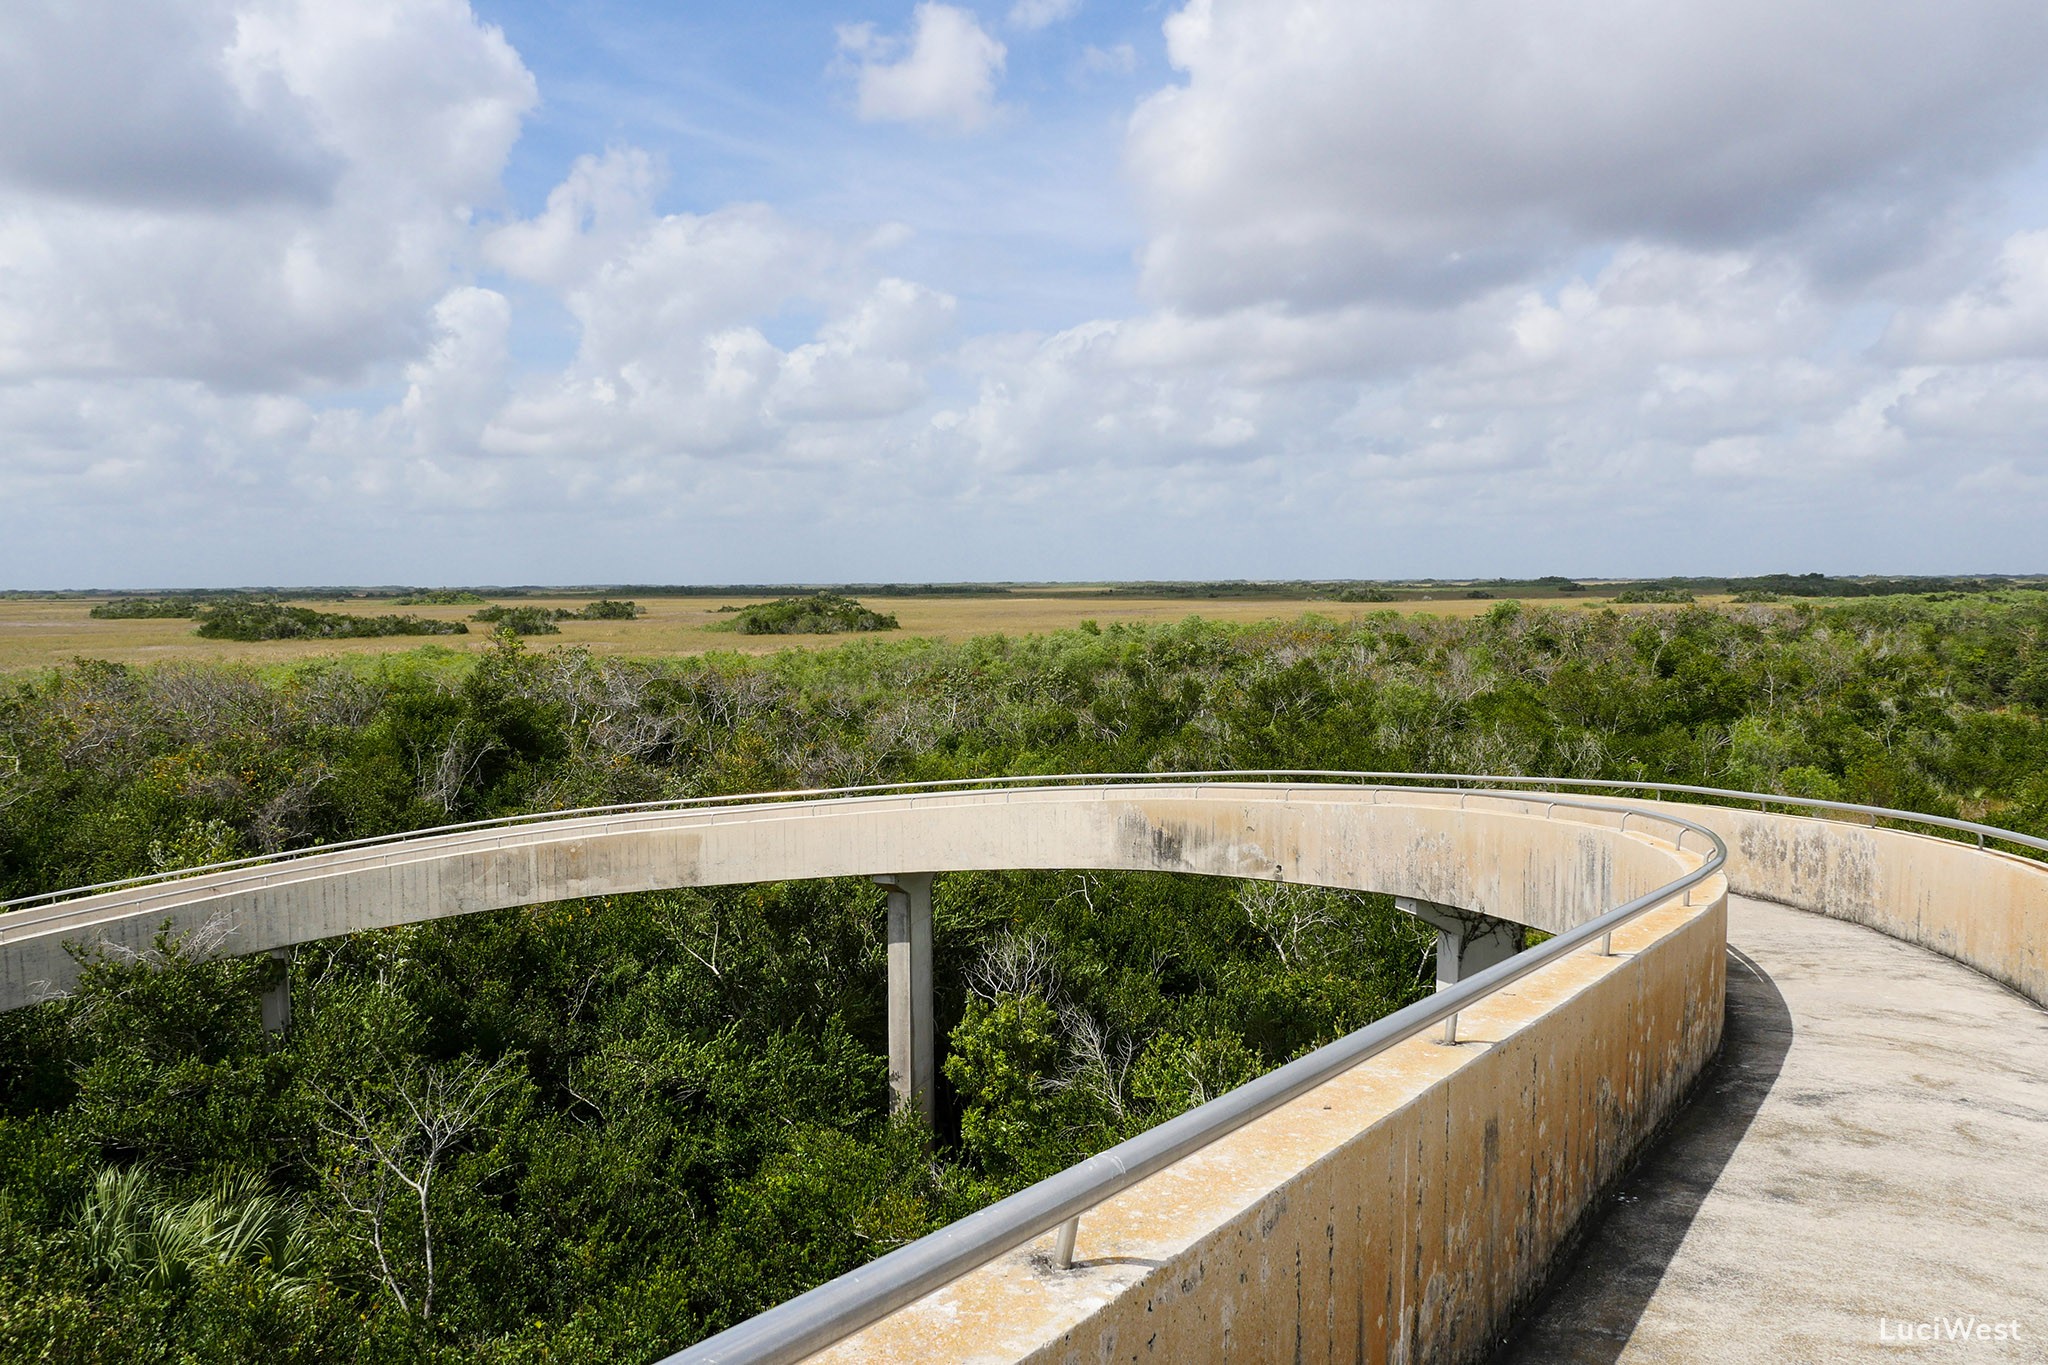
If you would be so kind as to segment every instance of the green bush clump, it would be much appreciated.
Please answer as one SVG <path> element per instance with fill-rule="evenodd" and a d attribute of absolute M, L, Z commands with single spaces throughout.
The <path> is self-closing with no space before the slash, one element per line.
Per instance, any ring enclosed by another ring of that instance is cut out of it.
<path fill-rule="evenodd" d="M 408 615 L 368 617 L 326 612 L 268 602 L 243 601 L 226 603 L 198 612 L 200 623 L 196 633 L 204 638 L 249 641 L 296 639 L 329 639 L 468 634 L 467 626 L 459 622 L 437 621 Z"/>
<path fill-rule="evenodd" d="M 491 624 L 519 635 L 535 635 L 560 634 L 559 628 L 554 622 L 565 614 L 536 606 L 513 606 L 493 605 L 473 613 L 471 619 L 478 622 Z"/>
<path fill-rule="evenodd" d="M 111 620 L 144 619 L 189 619 L 201 609 L 201 599 L 190 596 L 166 596 L 117 599 L 95 605 L 89 612 L 91 618 Z"/>
<path fill-rule="evenodd" d="M 563 619 L 604 620 L 630 620 L 645 613 L 645 609 L 632 600 L 606 599 L 592 601 L 575 613 L 558 613 Z"/>
<path fill-rule="evenodd" d="M 450 589 L 414 590 L 393 599 L 393 605 L 402 606 L 445 605 L 468 605 L 484 603 L 487 599 L 471 591 Z"/>
<path fill-rule="evenodd" d="M 733 609 L 734 619 L 717 627 L 746 635 L 781 634 L 827 634 L 894 630 L 900 627 L 894 614 L 877 613 L 853 599 L 826 593 L 810 596 L 786 598 Z"/>
<path fill-rule="evenodd" d="M 1611 601 L 1617 604 L 1629 604 L 1680 605 L 1693 603 L 1696 599 L 1691 592 L 1680 589 L 1640 588 L 1627 588 L 1615 594 Z"/>

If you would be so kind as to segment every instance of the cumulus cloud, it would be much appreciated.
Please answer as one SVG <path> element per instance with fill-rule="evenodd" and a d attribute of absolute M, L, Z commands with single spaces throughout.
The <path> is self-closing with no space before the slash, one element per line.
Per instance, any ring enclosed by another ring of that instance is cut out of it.
<path fill-rule="evenodd" d="M 927 0 L 914 11 L 913 31 L 907 40 L 879 35 L 872 24 L 845 25 L 837 31 L 840 52 L 856 64 L 858 113 L 863 120 L 913 123 L 967 133 L 986 126 L 994 110 L 995 84 L 1005 68 L 1007 47 L 984 30 L 970 10 Z"/>
<path fill-rule="evenodd" d="M 415 354 L 467 249 L 470 210 L 498 196 L 498 174 L 536 94 L 532 78 L 498 31 L 479 23 L 462 0 L 373 0 L 341 7 L 301 0 L 185 5 L 11 7 L 0 21 L 0 59 L 14 68 L 0 83 L 0 110 L 10 129 L 0 156 L 0 378 L 58 374 L 187 377 L 238 388 L 357 379 L 371 365 Z"/>
<path fill-rule="evenodd" d="M 1147 99 L 1133 120 L 1127 161 L 1154 227 L 1142 263 L 1156 297 L 1203 308 L 1281 297 L 1305 306 L 1370 295 L 1455 299 L 1512 279 L 1588 240 L 1643 238 L 1712 250 L 1809 232 L 1818 258 L 1884 264 L 1912 245 L 1964 187 L 2036 145 L 2048 120 L 2048 87 L 2037 76 L 2048 49 L 2048 11 L 2028 0 L 1967 0 L 1942 8 L 1895 1 L 1846 8 L 1829 0 L 1687 0 L 1648 11 L 1554 0 L 1487 9 L 1405 0 L 1336 5 L 1317 0 L 1193 0 L 1166 22 L 1169 58 L 1186 80 Z"/>
<path fill-rule="evenodd" d="M 259 66 L 239 60 L 235 12 L 227 6 L 126 5 L 107 0 L 23 0 L 0 11 L 0 121 L 10 131 L 0 143 L 0 177 L 13 186 L 114 203 L 191 207 L 281 199 L 319 200 L 329 192 L 339 167 L 317 137 L 301 101 Z"/>
<path fill-rule="evenodd" d="M 1922 360 L 1964 362 L 2026 357 L 2048 358 L 2048 229 L 2018 232 L 2005 240 L 1989 276 L 1932 310 L 1906 310 L 1894 319 L 1887 337 L 1887 349 L 1897 355 Z"/>
<path fill-rule="evenodd" d="M 425 353 L 406 368 L 407 389 L 394 414 L 416 452 L 432 455 L 466 453 L 473 449 L 479 432 L 505 401 L 511 309 L 507 298 L 495 291 L 466 285 L 450 292 L 434 308 L 435 338 Z"/>
<path fill-rule="evenodd" d="M 870 271 L 860 247 L 790 221 L 766 205 L 733 205 L 707 214 L 657 213 L 652 200 L 660 181 L 642 152 L 621 149 L 579 161 L 536 218 L 506 225 L 486 241 L 485 254 L 510 273 L 556 287 L 581 330 L 577 355 L 563 373 L 533 378 L 492 421 L 482 438 L 485 448 L 502 453 L 545 454 L 576 450 L 716 456 L 737 452 L 771 457 L 786 449 L 789 423 L 873 418 L 904 411 L 925 395 L 924 362 L 951 322 L 955 302 L 945 294 Z M 786 350 L 770 342 L 761 326 L 794 302 L 826 310 L 813 339 Z"/>

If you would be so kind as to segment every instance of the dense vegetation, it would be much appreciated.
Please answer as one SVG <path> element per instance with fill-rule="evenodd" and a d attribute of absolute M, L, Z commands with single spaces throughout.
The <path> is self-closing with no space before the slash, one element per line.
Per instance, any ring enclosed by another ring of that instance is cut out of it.
<path fill-rule="evenodd" d="M 295 639 L 332 639 L 467 634 L 467 626 L 460 622 L 441 621 L 409 615 L 370 617 L 288 606 L 273 601 L 230 601 L 197 612 L 200 625 L 195 633 L 206 638 L 251 641 Z"/>
<path fill-rule="evenodd" d="M 95 619 L 119 620 L 140 619 L 190 619 L 204 606 L 203 599 L 191 596 L 155 597 L 122 598 L 100 603 L 91 608 L 88 614 Z"/>
<path fill-rule="evenodd" d="M 599 599 L 575 610 L 560 608 L 551 609 L 530 605 L 490 605 L 472 614 L 471 620 L 492 624 L 521 636 L 560 634 L 557 622 L 567 620 L 632 620 L 646 611 L 631 600 Z"/>
<path fill-rule="evenodd" d="M 414 589 L 391 599 L 392 605 L 403 606 L 442 605 L 471 605 L 484 603 L 487 599 L 472 591 L 461 589 Z"/>
<path fill-rule="evenodd" d="M 473 613 L 471 619 L 478 622 L 490 624 L 517 635 L 525 636 L 559 634 L 560 630 L 556 622 L 558 613 L 542 607 L 526 605 L 517 606 L 491 605 Z"/>
<path fill-rule="evenodd" d="M 592 601 L 573 613 L 564 613 L 564 619 L 601 620 L 630 620 L 645 614 L 646 609 L 631 600 L 605 598 Z"/>
<path fill-rule="evenodd" d="M 1125 582 L 1088 590 L 1101 597 L 1297 600 L 1319 598 L 1350 602 L 1434 600 L 1480 588 L 1493 597 L 1542 600 L 1593 592 L 1615 591 L 1617 601 L 1684 602 L 1700 595 L 1762 593 L 1791 598 L 1859 598 L 1952 592 L 1970 594 L 2042 587 L 2042 578 L 1924 576 L 1883 578 L 1808 573 L 1726 577 L 1678 577 L 1636 580 L 1608 580 L 1594 587 L 1555 574 L 1529 579 L 1358 581 L 1330 580 L 1286 580 L 1195 582 Z M 1673 594 L 1669 596 L 1621 597 L 1630 592 Z"/>
<path fill-rule="evenodd" d="M 935 891 L 945 1078 L 936 1148 L 885 1114 L 879 888 L 853 880 L 565 904 L 360 936 L 303 950 L 291 967 L 297 1018 L 282 1039 L 261 1031 L 256 996 L 281 967 L 267 960 L 194 963 L 170 941 L 138 960 L 100 959 L 72 998 L 0 1016 L 0 1359 L 593 1360 L 647 1358 L 873 1255 L 1410 998 L 1430 978 L 1428 943 L 1377 899 L 1186 879 L 1068 874 L 946 875 Z M 427 656 L 270 672 L 85 663 L 0 690 L 0 894 L 11 895 L 254 852 L 524 810 L 786 787 L 1013 772 L 1300 766 L 1662 779 L 1820 795 L 1974 816 L 2048 834 L 2048 600 L 2023 594 L 1714 610 L 1544 611 L 1502 601 L 1471 622 L 1379 614 L 1361 622 L 1105 629 L 954 645 L 866 640 L 833 651 L 636 663 L 502 640 L 479 659 Z"/>
<path fill-rule="evenodd" d="M 826 592 L 812 595 L 784 598 L 737 608 L 720 608 L 734 613 L 731 620 L 718 627 L 747 635 L 786 634 L 828 634 L 893 630 L 900 627 L 896 616 L 876 612 L 853 599 Z"/>

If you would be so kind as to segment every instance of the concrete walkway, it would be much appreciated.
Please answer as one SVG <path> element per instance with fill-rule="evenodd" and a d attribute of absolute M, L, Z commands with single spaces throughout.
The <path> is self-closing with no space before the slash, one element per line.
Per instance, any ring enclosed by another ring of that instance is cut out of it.
<path fill-rule="evenodd" d="M 1879 1360 L 2048 1361 L 2048 1012 L 1950 960 L 1858 926 L 1756 901 L 1730 900 L 1729 1025 L 1723 1054 L 1672 1131 L 1628 1181 L 1586 1246 L 1498 1358 L 1504 1362 L 1818 1362 Z M 1956 1319 L 1971 1320 L 1991 1339 L 1955 1340 Z M 1894 1339 L 1932 1331 L 1937 1341 Z"/>

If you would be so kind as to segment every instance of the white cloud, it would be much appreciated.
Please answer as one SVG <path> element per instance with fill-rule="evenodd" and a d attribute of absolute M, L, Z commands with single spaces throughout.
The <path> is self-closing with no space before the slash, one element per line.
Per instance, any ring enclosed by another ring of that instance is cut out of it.
<path fill-rule="evenodd" d="M 598 265 L 644 229 L 651 218 L 653 197 L 663 178 L 653 158 L 639 148 L 623 147 L 577 158 L 565 179 L 549 193 L 544 211 L 534 219 L 511 222 L 493 231 L 484 242 L 484 257 L 513 276 L 563 289 L 585 280 Z"/>
<path fill-rule="evenodd" d="M 1009 12 L 1007 22 L 1011 27 L 1027 31 L 1036 31 L 1070 18 L 1081 8 L 1081 0 L 1017 0 Z"/>
<path fill-rule="evenodd" d="M 0 124 L 9 130 L 0 144 L 0 177 L 15 187 L 111 203 L 188 207 L 284 200 L 318 200 L 330 192 L 339 166 L 318 139 L 303 102 L 281 82 L 238 59 L 236 10 L 225 4 L 133 5 L 107 0 L 23 0 L 0 11 Z"/>
<path fill-rule="evenodd" d="M 2004 242 L 1991 275 L 1933 310 L 1909 310 L 1896 317 L 1887 337 L 1888 349 L 1905 356 L 1933 361 L 1966 362 L 2021 357 L 2048 358 L 2048 229 L 2017 232 Z"/>
<path fill-rule="evenodd" d="M 463 0 L 373 0 L 338 6 L 307 0 L 249 0 L 240 4 L 11 8 L 0 22 L 0 53 L 17 68 L 0 85 L 10 131 L 0 161 L 0 378 L 71 374 L 198 377 L 230 388 L 357 380 L 369 366 L 413 354 L 431 330 L 430 311 L 449 286 L 468 248 L 470 210 L 498 195 L 498 175 L 535 94 L 532 78 L 498 31 L 479 24 Z"/>
<path fill-rule="evenodd" d="M 858 112 L 863 120 L 915 123 L 969 133 L 986 125 L 994 110 L 995 83 L 1005 68 L 1007 47 L 982 29 L 971 11 L 927 0 L 915 9 L 913 33 L 907 41 L 878 35 L 871 24 L 843 25 L 837 32 L 841 52 L 856 61 Z"/>
<path fill-rule="evenodd" d="M 1804 233 L 1813 259 L 1874 269 L 1913 249 L 1959 192 L 2038 143 L 2048 118 L 2048 10 L 2030 0 L 1965 0 L 1939 8 L 1898 0 L 1846 7 L 1829 0 L 1682 0 L 1655 11 L 1550 0 L 1478 11 L 1428 0 L 1192 0 L 1166 23 L 1169 57 L 1187 80 L 1146 100 L 1133 122 L 1127 160 L 1154 227 L 1144 258 L 1145 281 L 1160 299 L 1221 308 L 1273 297 L 1312 307 L 1355 296 L 1459 297 L 1509 280 L 1586 242 L 1639 237 L 1692 247 L 1731 247 Z"/>
<path fill-rule="evenodd" d="M 536 219 L 510 224 L 490 237 L 485 252 L 510 273 L 555 286 L 581 329 L 577 355 L 564 372 L 530 380 L 481 435 L 485 448 L 500 453 L 610 452 L 615 455 L 774 456 L 790 447 L 792 423 L 868 419 L 903 412 L 925 396 L 924 365 L 953 318 L 953 299 L 908 281 L 872 275 L 859 248 L 797 225 L 764 205 L 735 205 L 707 214 L 657 214 L 651 205 L 656 182 L 642 153 L 626 149 L 579 161 Z M 786 351 L 768 341 L 760 326 L 794 303 L 827 312 L 813 338 Z"/>
<path fill-rule="evenodd" d="M 431 456 L 473 451 L 479 431 L 505 402 L 511 310 L 506 297 L 492 290 L 464 286 L 451 292 L 434 307 L 435 338 L 425 354 L 406 368 L 407 390 L 394 416 L 402 422 L 414 451 Z"/>

